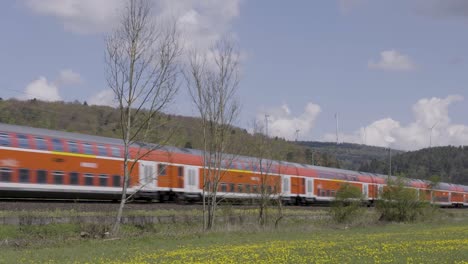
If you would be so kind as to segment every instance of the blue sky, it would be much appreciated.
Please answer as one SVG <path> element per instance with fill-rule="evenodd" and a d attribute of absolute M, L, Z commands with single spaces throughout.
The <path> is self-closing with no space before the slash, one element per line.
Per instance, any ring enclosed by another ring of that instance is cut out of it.
<path fill-rule="evenodd" d="M 242 76 L 238 94 L 243 107 L 238 123 L 242 127 L 249 129 L 254 119 L 264 120 L 264 115 L 268 113 L 270 135 L 294 139 L 298 129 L 300 140 L 335 140 L 335 112 L 339 120 L 339 140 L 405 149 L 416 149 L 428 146 L 432 127 L 433 145 L 468 145 L 467 99 L 468 95 L 468 1 L 458 0 L 420 0 L 402 1 L 339 0 L 335 1 L 219 0 L 157 0 L 155 4 L 155 16 L 171 16 L 183 21 L 193 17 L 190 24 L 180 23 L 187 43 L 203 47 L 225 35 L 235 36 L 242 53 Z M 0 30 L 3 36 L 0 45 L 0 71 L 6 73 L 0 79 L 1 97 L 25 99 L 35 97 L 46 100 L 85 101 L 96 104 L 112 104 L 112 96 L 106 90 L 104 56 L 104 37 L 116 22 L 116 10 L 124 2 L 111 0 L 25 0 L 21 1 L 3 1 L 0 11 Z M 196 115 L 189 100 L 181 93 L 171 110 L 175 114 Z"/>

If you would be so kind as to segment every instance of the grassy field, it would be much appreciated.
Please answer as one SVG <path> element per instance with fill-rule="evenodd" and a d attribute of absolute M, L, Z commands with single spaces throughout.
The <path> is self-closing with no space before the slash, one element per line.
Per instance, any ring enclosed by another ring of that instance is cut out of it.
<path fill-rule="evenodd" d="M 468 263 L 468 223 L 464 209 L 452 216 L 452 220 L 446 220 L 429 223 L 407 224 L 360 224 L 354 227 L 350 227 L 322 222 L 311 223 L 304 220 L 285 221 L 278 230 L 271 228 L 263 230 L 249 223 L 239 226 L 219 226 L 220 230 L 205 234 L 201 233 L 199 225 L 189 223 L 142 226 L 123 226 L 123 234 L 128 238 L 116 240 L 96 239 L 83 239 L 79 237 L 80 226 L 72 224 L 61 224 L 41 226 L 0 226 L 0 244 L 14 237 L 16 242 L 8 246 L 0 245 L 0 263 Z"/>

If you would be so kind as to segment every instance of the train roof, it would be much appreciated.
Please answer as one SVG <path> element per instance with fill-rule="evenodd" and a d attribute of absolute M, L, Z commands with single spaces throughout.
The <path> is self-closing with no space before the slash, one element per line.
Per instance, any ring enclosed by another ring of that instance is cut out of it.
<path fill-rule="evenodd" d="M 55 137 L 70 140 L 76 140 L 101 144 L 107 144 L 111 145 L 122 146 L 123 144 L 121 139 L 90 135 L 78 133 L 38 128 L 0 123 L 0 131 L 12 133 L 23 133 L 47 137 Z M 366 176 L 373 180 L 371 182 L 386 182 L 389 176 L 375 173 L 348 170 L 344 169 L 325 167 L 314 165 L 264 159 L 264 163 L 268 163 L 274 166 L 283 166 L 295 168 L 300 168 L 317 171 L 323 173 L 333 173 L 338 177 L 342 176 L 345 180 L 348 177 Z M 134 147 L 142 147 L 146 146 L 157 147 L 165 151 L 176 153 L 182 153 L 191 155 L 202 156 L 203 154 L 202 150 L 194 149 L 182 148 L 171 146 L 159 146 L 154 144 L 140 143 L 135 143 Z M 231 159 L 235 162 L 249 163 L 253 164 L 259 160 L 259 158 L 239 155 L 228 154 L 225 159 Z M 447 190 L 454 190 L 456 189 L 468 191 L 468 186 L 445 183 L 438 183 L 438 189 Z M 426 186 L 430 184 L 430 182 L 425 180 L 407 178 L 406 185 L 415 186 Z M 395 176 L 389 177 L 395 181 Z"/>

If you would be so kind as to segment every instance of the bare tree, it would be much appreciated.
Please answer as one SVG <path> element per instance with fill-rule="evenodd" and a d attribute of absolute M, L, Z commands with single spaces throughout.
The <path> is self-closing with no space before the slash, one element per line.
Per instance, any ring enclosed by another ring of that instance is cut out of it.
<path fill-rule="evenodd" d="M 129 0 L 121 14 L 121 19 L 115 30 L 106 38 L 106 51 L 107 81 L 108 85 L 113 91 L 118 104 L 117 108 L 120 113 L 120 127 L 124 148 L 124 159 L 123 163 L 124 177 L 121 199 L 115 223 L 112 230 L 113 236 L 118 233 L 124 206 L 127 200 L 127 190 L 129 186 L 129 178 L 139 160 L 150 152 L 156 149 L 158 145 L 141 144 L 136 154 L 131 155 L 129 147 L 140 141 L 145 141 L 150 135 L 151 129 L 158 125 L 160 115 L 163 110 L 172 100 L 178 89 L 178 64 L 177 60 L 180 54 L 179 43 L 175 25 L 165 26 L 155 23 L 150 2 L 146 0 Z"/>
<path fill-rule="evenodd" d="M 224 173 L 223 166 L 229 165 L 228 158 L 232 163 L 233 156 L 225 154 L 230 143 L 232 127 L 238 115 L 240 108 L 235 96 L 238 87 L 239 79 L 239 55 L 232 42 L 223 38 L 215 44 L 208 54 L 202 54 L 199 52 L 192 52 L 189 57 L 189 64 L 185 75 L 189 92 L 202 120 L 203 138 L 203 176 L 202 174 L 203 188 L 202 196 L 203 202 L 203 222 L 204 230 L 211 230 L 214 224 L 215 214 L 218 202 L 218 187 Z"/>
<path fill-rule="evenodd" d="M 263 133 L 265 129 L 261 122 L 257 121 L 254 121 L 253 130 L 253 142 L 250 144 L 252 151 L 251 155 L 255 156 L 259 174 L 258 180 L 259 182 L 259 186 L 256 199 L 258 202 L 259 210 L 258 221 L 261 226 L 265 226 L 267 223 L 269 205 L 272 204 L 274 197 L 278 196 L 277 189 L 279 186 L 280 176 L 274 175 L 273 167 L 274 159 L 274 153 L 271 143 L 268 139 L 267 135 Z"/>

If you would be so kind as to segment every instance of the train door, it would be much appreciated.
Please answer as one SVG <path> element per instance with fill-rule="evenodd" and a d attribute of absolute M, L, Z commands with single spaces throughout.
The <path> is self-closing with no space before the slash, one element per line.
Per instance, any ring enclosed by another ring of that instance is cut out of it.
<path fill-rule="evenodd" d="M 152 190 L 156 188 L 157 184 L 156 164 L 155 162 L 147 161 L 140 161 L 139 164 L 139 181 L 141 189 L 146 190 Z"/>
<path fill-rule="evenodd" d="M 313 193 L 314 189 L 313 179 L 309 178 L 307 179 L 306 180 L 306 193 L 308 197 L 313 197 Z"/>
<path fill-rule="evenodd" d="M 291 192 L 291 178 L 288 176 L 283 176 L 282 183 L 282 194 L 285 195 L 289 195 Z"/>
<path fill-rule="evenodd" d="M 197 192 L 199 187 L 198 188 L 199 182 L 198 184 L 199 179 L 198 174 L 198 170 L 196 167 L 192 167 L 188 166 L 184 169 L 186 170 L 184 181 L 185 185 L 185 191 L 190 192 Z"/>
<path fill-rule="evenodd" d="M 364 197 L 364 199 L 366 199 L 367 201 L 368 197 L 369 189 L 368 183 L 363 183 L 362 186 L 362 193 Z"/>

